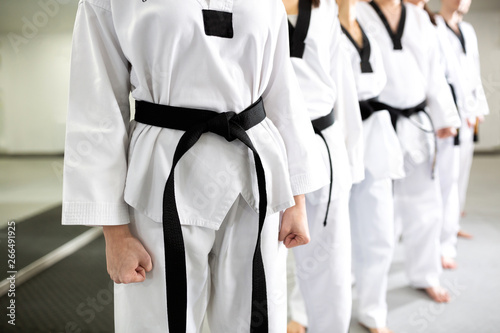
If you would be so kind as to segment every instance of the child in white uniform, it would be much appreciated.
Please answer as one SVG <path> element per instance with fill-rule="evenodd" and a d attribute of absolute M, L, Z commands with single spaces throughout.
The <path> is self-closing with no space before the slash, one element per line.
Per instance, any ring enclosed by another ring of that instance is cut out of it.
<path fill-rule="evenodd" d="M 64 178 L 63 224 L 104 225 L 108 271 L 115 282 L 115 332 L 200 332 L 205 314 L 212 332 L 283 332 L 286 326 L 285 249 L 278 239 L 288 247 L 307 243 L 309 239 L 306 221 L 304 194 L 326 186 L 328 178 L 320 153 L 314 146 L 316 141 L 289 58 L 286 16 L 281 2 L 265 0 L 246 2 L 220 1 L 160 1 L 80 0 L 74 32 Z M 136 101 L 135 121 L 130 122 L 129 92 Z M 285 210 L 281 222 L 278 213 Z"/>
<path fill-rule="evenodd" d="M 351 310 L 351 248 L 348 203 L 350 189 L 353 182 L 359 182 L 363 177 L 363 141 L 361 120 L 353 76 L 348 60 L 341 44 L 341 31 L 337 16 L 337 4 L 331 0 L 312 1 L 308 0 L 283 1 L 289 15 L 299 14 L 295 22 L 290 22 L 290 45 L 292 63 L 308 108 L 310 118 L 317 133 L 315 145 L 322 149 L 324 164 L 331 173 L 332 183 L 306 196 L 307 213 L 312 242 L 308 246 L 294 251 L 297 281 L 304 300 L 307 314 L 307 331 L 312 333 L 317 332 L 348 332 Z"/>
<path fill-rule="evenodd" d="M 449 164 L 449 170 L 444 169 L 443 174 L 453 174 L 453 180 L 448 201 L 448 206 L 445 212 L 441 237 L 442 261 L 444 268 L 455 268 L 457 235 L 460 229 L 459 225 L 460 213 L 464 210 L 465 194 L 471 165 L 474 146 L 474 130 L 477 121 L 489 113 L 489 109 L 481 82 L 479 64 L 479 56 L 476 36 L 473 27 L 469 24 L 462 21 L 462 17 L 471 2 L 467 0 L 458 2 L 447 0 L 443 0 L 440 12 L 436 17 L 439 38 L 448 72 L 449 81 L 456 97 L 456 101 L 462 122 L 457 139 L 458 145 L 454 147 L 454 157 L 453 162 Z"/>
<path fill-rule="evenodd" d="M 369 3 L 359 3 L 357 16 L 361 25 L 370 27 L 369 31 L 380 47 L 388 82 L 377 99 L 391 112 L 404 155 L 405 178 L 394 181 L 395 219 L 401 221 L 403 228 L 403 238 L 406 251 L 406 270 L 412 286 L 424 289 L 432 299 L 438 302 L 445 302 L 449 300 L 448 294 L 440 285 L 439 278 L 441 273 L 439 240 L 441 215 L 440 211 L 435 209 L 440 197 L 438 180 L 433 178 L 434 160 L 434 135 L 441 137 L 453 136 L 455 132 L 454 127 L 460 126 L 460 122 L 452 96 L 439 61 L 439 52 L 434 29 L 426 13 L 412 4 L 405 4 L 398 0 L 376 0 Z"/>
<path fill-rule="evenodd" d="M 387 327 L 387 306 L 386 299 L 388 274 L 392 258 L 394 246 L 393 190 L 391 181 L 404 177 L 403 156 L 396 133 L 392 125 L 389 112 L 376 106 L 377 98 L 386 85 L 386 76 L 381 52 L 376 42 L 356 20 L 356 0 L 340 0 L 339 4 L 340 20 L 344 33 L 344 37 L 354 73 L 363 122 L 365 149 L 364 159 L 365 169 L 365 179 L 359 184 L 355 184 L 351 190 L 350 207 L 353 260 L 353 268 L 356 281 L 355 287 L 358 295 L 358 321 L 374 333 L 383 333 L 392 332 Z"/>

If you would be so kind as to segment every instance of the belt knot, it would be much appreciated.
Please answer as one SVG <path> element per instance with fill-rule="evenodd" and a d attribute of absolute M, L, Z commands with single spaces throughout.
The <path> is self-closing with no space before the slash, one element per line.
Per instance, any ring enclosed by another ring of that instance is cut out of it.
<path fill-rule="evenodd" d="M 218 115 L 210 119 L 206 123 L 206 130 L 224 137 L 227 141 L 231 142 L 237 138 L 231 133 L 231 121 L 236 114 L 235 112 L 231 111 L 229 112 L 225 112 Z"/>

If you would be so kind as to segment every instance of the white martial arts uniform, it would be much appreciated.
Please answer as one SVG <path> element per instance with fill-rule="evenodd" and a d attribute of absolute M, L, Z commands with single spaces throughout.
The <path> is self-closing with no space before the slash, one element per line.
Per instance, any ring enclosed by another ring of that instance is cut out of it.
<path fill-rule="evenodd" d="M 115 318 L 117 332 L 166 332 L 164 245 L 161 237 L 163 192 L 172 164 L 173 153 L 183 132 L 129 121 L 129 92 L 135 99 L 153 103 L 218 111 L 242 111 L 262 96 L 267 118 L 247 131 L 262 161 L 265 172 L 268 206 L 262 241 L 262 254 L 267 277 L 269 332 L 283 332 L 285 325 L 285 276 L 283 246 L 277 242 L 278 212 L 294 204 L 293 195 L 314 191 L 328 184 L 328 175 L 319 152 L 314 146 L 316 141 L 289 58 L 286 15 L 281 1 L 258 0 L 250 2 L 216 1 L 160 1 L 80 0 L 74 31 L 64 177 L 63 224 L 100 225 L 117 225 L 130 223 L 133 234 L 139 238 L 153 258 L 153 269 L 142 284 L 116 285 Z M 221 136 L 206 132 L 181 159 L 175 171 L 176 198 L 186 251 L 188 290 L 187 332 L 198 332 L 206 311 L 213 332 L 248 332 L 250 319 L 251 260 L 256 241 L 258 192 L 252 153 L 239 141 L 228 142 Z M 231 12 L 233 33 L 232 39 L 210 35 L 210 22 L 204 22 L 205 10 Z"/>
<path fill-rule="evenodd" d="M 456 257 L 456 250 L 457 234 L 459 230 L 460 212 L 464 209 L 465 196 L 474 147 L 473 140 L 473 128 L 469 127 L 466 120 L 475 123 L 476 117 L 486 115 L 489 111 L 485 95 L 481 83 L 479 67 L 479 56 L 477 46 L 477 40 L 473 28 L 467 23 L 459 22 L 459 27 L 464 43 L 464 45 L 457 34 L 448 27 L 444 19 L 440 16 L 436 16 L 437 30 L 448 82 L 453 87 L 460 116 L 463 121 L 459 133 L 460 146 L 453 146 L 453 138 L 440 140 L 439 151 L 440 157 L 438 161 L 442 194 L 444 207 L 443 226 L 441 237 L 442 255 L 449 257 Z"/>
<path fill-rule="evenodd" d="M 298 283 L 298 279 L 296 269 L 296 263 L 294 253 L 293 251 L 288 251 L 287 262 L 286 264 L 287 272 L 287 322 L 294 321 L 298 323 L 304 327 L 308 327 L 308 322 L 306 306 L 303 296 Z"/>
<path fill-rule="evenodd" d="M 449 87 L 446 81 L 440 62 L 436 33 L 426 13 L 412 4 L 404 4 L 405 22 L 399 27 L 400 39 L 396 33 L 392 39 L 382 20 L 370 3 L 359 3 L 357 8 L 359 21 L 377 42 L 382 53 L 388 83 L 379 96 L 379 101 L 394 107 L 403 109 L 413 107 L 425 101 L 435 129 L 460 126 L 460 122 Z M 406 178 L 394 181 L 394 195 L 395 219 L 401 221 L 406 254 L 406 269 L 411 285 L 420 288 L 439 285 L 439 277 L 441 272 L 439 238 L 441 226 L 441 212 L 435 208 L 440 199 L 439 182 L 431 177 L 431 173 L 434 150 L 434 139 L 432 134 L 428 134 L 418 128 L 414 123 L 418 123 L 426 129 L 430 129 L 430 122 L 421 111 L 408 118 L 400 117 L 397 123 L 397 133 L 403 150 Z"/>
<path fill-rule="evenodd" d="M 363 121 L 365 152 L 364 156 L 365 178 L 360 184 L 353 185 L 350 200 L 350 212 L 353 255 L 353 268 L 356 281 L 355 287 L 358 295 L 358 320 L 365 326 L 374 328 L 385 327 L 387 319 L 387 306 L 386 299 L 388 272 L 391 264 L 394 247 L 393 191 L 392 180 L 404 177 L 403 156 L 397 136 L 391 122 L 390 113 L 384 110 L 375 112 Z M 365 32 L 363 40 L 363 48 L 359 52 L 359 47 L 346 31 L 344 37 L 354 74 L 359 101 L 365 101 L 377 97 L 385 87 L 386 77 L 381 52 L 376 42 Z M 371 71 L 363 66 L 361 61 L 368 61 Z"/>
<path fill-rule="evenodd" d="M 445 53 L 447 65 L 450 69 L 450 82 L 454 87 L 457 97 L 458 108 L 463 121 L 460 130 L 460 169 L 459 182 L 460 210 L 464 209 L 467 188 L 474 147 L 473 142 L 473 129 L 467 125 L 466 118 L 474 125 L 476 121 L 476 117 L 489 114 L 489 108 L 481 80 L 479 56 L 477 38 L 473 28 L 468 22 L 460 22 L 459 27 L 464 40 L 463 46 L 457 35 L 451 29 L 447 27 L 444 19 L 440 16 L 436 16 L 440 40 L 447 40 L 450 47 Z"/>
<path fill-rule="evenodd" d="M 334 109 L 335 123 L 322 132 L 329 147 L 332 161 L 333 177 L 331 199 L 326 227 L 324 223 L 330 191 L 329 185 L 315 192 L 305 195 L 311 242 L 306 246 L 294 249 L 297 281 L 304 300 L 307 313 L 307 330 L 312 333 L 333 332 L 348 332 L 351 312 L 351 249 L 348 204 L 349 192 L 353 182 L 360 182 L 363 178 L 363 146 L 362 125 L 352 71 L 348 65 L 348 60 L 341 43 L 340 25 L 337 18 L 338 12 L 336 3 L 331 0 L 322 0 L 320 6 L 311 10 L 310 21 L 302 57 L 294 57 L 292 52 L 292 63 L 308 108 L 310 119 L 314 120 L 329 114 Z M 330 162 L 324 141 L 317 135 L 315 144 L 321 148 L 325 167 L 330 170 Z M 303 314 L 298 318 L 291 318 L 299 322 L 303 321 Z M 292 299 L 289 306 L 299 303 Z M 308 15 L 300 11 L 298 21 L 300 23 L 300 15 Z M 292 314 L 301 312 L 295 308 Z"/>
<path fill-rule="evenodd" d="M 442 198 L 441 202 L 442 206 L 442 227 L 440 239 L 441 249 L 441 256 L 449 258 L 456 258 L 456 252 L 457 234 L 459 230 L 460 209 L 459 204 L 459 191 L 458 186 L 460 153 L 459 146 L 454 144 L 455 138 L 451 137 L 452 138 L 438 139 L 438 150 L 437 171 L 439 175 L 440 188 Z"/>

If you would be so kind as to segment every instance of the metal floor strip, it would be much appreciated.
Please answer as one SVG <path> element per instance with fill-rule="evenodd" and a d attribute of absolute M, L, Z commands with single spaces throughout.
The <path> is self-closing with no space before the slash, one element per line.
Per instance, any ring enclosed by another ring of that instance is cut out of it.
<path fill-rule="evenodd" d="M 56 249 L 39 259 L 18 271 L 16 275 L 16 288 L 29 279 L 55 264 L 61 260 L 71 255 L 94 240 L 102 234 L 102 228 L 96 227 L 87 231 Z M 9 289 L 9 280 L 6 279 L 0 282 L 0 296 L 5 295 Z"/>

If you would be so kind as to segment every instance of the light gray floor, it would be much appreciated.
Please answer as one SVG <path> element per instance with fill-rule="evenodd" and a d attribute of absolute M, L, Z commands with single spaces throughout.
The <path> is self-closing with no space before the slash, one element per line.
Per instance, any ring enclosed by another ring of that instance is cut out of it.
<path fill-rule="evenodd" d="M 390 327 L 397 333 L 500 333 L 500 156 L 491 156 L 484 155 L 475 157 L 467 206 L 468 215 L 464 219 L 462 225 L 464 229 L 474 234 L 474 240 L 460 240 L 459 245 L 458 270 L 443 273 L 443 284 L 449 288 L 453 299 L 451 303 L 446 305 L 437 305 L 427 299 L 425 293 L 409 288 L 404 272 L 402 251 L 398 248 L 391 270 L 388 297 Z M 17 159 L 11 158 L 0 158 L 0 222 L 0 226 L 12 219 L 20 219 L 37 213 L 51 206 L 60 204 L 62 184 L 61 176 L 62 158 Z M 350 333 L 365 332 L 356 322 L 354 316 Z M 353 309 L 355 314 L 356 298 Z"/>
<path fill-rule="evenodd" d="M 438 305 L 430 301 L 423 292 L 409 288 L 404 269 L 404 257 L 401 246 L 398 247 L 390 273 L 388 300 L 389 312 L 388 325 L 397 333 L 500 333 L 500 156 L 482 155 L 475 157 L 471 176 L 468 199 L 466 206 L 467 215 L 462 222 L 462 228 L 475 235 L 473 240 L 459 240 L 458 267 L 455 271 L 445 271 L 441 281 L 450 291 L 453 300 L 447 305 Z M 367 332 L 353 320 L 350 333 Z M 356 310 L 356 300 L 354 300 L 353 315 Z"/>

